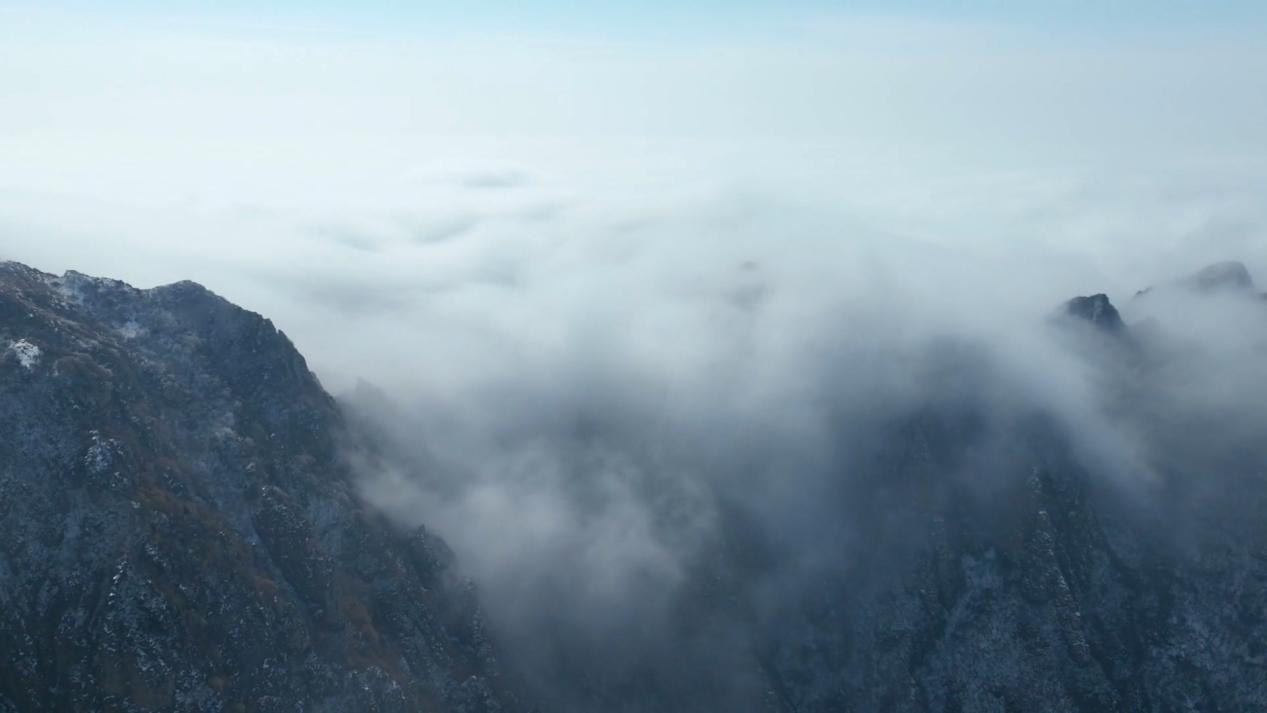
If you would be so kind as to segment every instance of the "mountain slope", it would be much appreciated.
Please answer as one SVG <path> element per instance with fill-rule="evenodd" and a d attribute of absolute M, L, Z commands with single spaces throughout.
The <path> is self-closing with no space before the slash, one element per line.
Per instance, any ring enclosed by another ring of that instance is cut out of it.
<path fill-rule="evenodd" d="M 12 263 L 0 263 L 0 506 L 0 695 L 0 710 L 173 710 L 182 711 L 507 710 L 511 708 L 471 587 L 456 574 L 448 548 L 424 530 L 402 534 L 358 501 L 337 447 L 346 434 L 340 413 L 291 344 L 269 321 L 230 304 L 192 282 L 139 291 L 119 282 L 70 273 L 58 278 Z"/>
<path fill-rule="evenodd" d="M 1138 341 L 1103 294 L 1073 299 L 1060 309 L 1071 321 L 1053 325 L 1068 330 L 1102 378 L 1102 397 L 1140 432 L 1152 474 L 1137 482 L 1122 481 L 1073 444 L 1069 431 L 1039 409 L 1002 410 L 985 395 L 988 385 L 973 368 L 951 368 L 942 378 L 969 384 L 964 397 L 932 401 L 887 429 L 878 456 L 838 507 L 860 538 L 841 542 L 818 573 L 791 583 L 792 595 L 754 645 L 785 711 L 1085 711 L 1089 712 L 1267 710 L 1267 529 L 1260 514 L 1267 505 L 1267 426 L 1260 412 L 1242 415 L 1234 445 L 1203 453 L 1216 427 L 1184 399 L 1161 397 L 1174 378 L 1169 361 L 1185 361 L 1187 354 L 1168 355 L 1158 339 Z"/>
<path fill-rule="evenodd" d="M 470 585 L 456 573 L 453 554 L 424 529 L 404 534 L 357 499 L 347 458 L 353 452 L 408 477 L 432 478 L 407 414 L 353 398 L 351 428 L 287 339 L 268 322 L 188 282 L 147 290 L 73 273 L 58 277 L 4 262 L 0 272 L 0 712 L 67 710 L 286 711 L 508 711 L 522 708 L 505 681 L 513 679 L 554 711 L 759 711 L 771 713 L 1245 711 L 1267 708 L 1267 410 L 1252 395 L 1264 346 L 1251 340 L 1205 345 L 1183 328 L 1267 316 L 1246 272 L 1224 266 L 1199 275 L 1232 277 L 1226 291 L 1194 277 L 1132 302 L 1163 311 L 1141 323 L 1100 295 L 1071 299 L 1047 324 L 1083 365 L 1102 413 L 1070 420 L 1003 377 L 989 350 L 957 339 L 936 340 L 900 363 L 916 397 L 866 416 L 838 402 L 814 415 L 832 439 L 811 473 L 786 472 L 806 461 L 756 463 L 762 448 L 745 449 L 694 484 L 685 502 L 671 486 L 674 471 L 650 470 L 621 496 L 647 499 L 668 542 L 680 543 L 681 580 L 648 579 L 601 616 L 568 608 L 593 583 L 555 573 L 544 596 L 530 597 L 530 582 L 514 596 L 533 605 L 489 621 L 515 625 L 490 633 Z M 549 444 L 615 455 L 647 446 L 597 419 L 573 440 Z M 671 514 L 684 504 L 708 510 L 710 527 L 677 539 Z M 1166 318 L 1174 293 L 1187 290 L 1210 302 Z M 1117 462 L 1087 445 L 1112 441 L 1139 461 Z M 580 459 L 575 486 L 583 492 L 593 461 Z M 655 606 L 640 610 L 630 596 L 654 597 Z"/>

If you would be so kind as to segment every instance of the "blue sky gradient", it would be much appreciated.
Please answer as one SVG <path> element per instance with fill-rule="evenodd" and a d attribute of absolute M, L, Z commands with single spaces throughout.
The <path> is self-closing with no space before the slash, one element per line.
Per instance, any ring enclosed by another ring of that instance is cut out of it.
<path fill-rule="evenodd" d="M 61 0 L 47 3 L 11 3 L 9 9 L 36 9 L 43 13 L 67 13 L 80 18 L 126 18 L 131 21 L 186 21 L 338 29 L 413 31 L 583 33 L 605 35 L 759 33 L 789 22 L 798 23 L 816 18 L 884 18 L 938 22 L 962 22 L 1012 25 L 1042 30 L 1095 32 L 1145 30 L 1185 31 L 1196 28 L 1234 27 L 1267 22 L 1267 3 L 1251 0 L 1198 1 L 1186 0 L 1124 0 L 1101 2 L 1082 0 L 1046 0 L 1040 3 L 1002 0 L 855 0 L 850 2 L 741 0 L 696 0 L 686 3 L 657 0 L 594 3 L 580 0 L 423 0 L 308 1 L 288 0 L 264 4 L 242 0 L 220 2 L 132 0 L 103 4 L 84 0 Z"/>

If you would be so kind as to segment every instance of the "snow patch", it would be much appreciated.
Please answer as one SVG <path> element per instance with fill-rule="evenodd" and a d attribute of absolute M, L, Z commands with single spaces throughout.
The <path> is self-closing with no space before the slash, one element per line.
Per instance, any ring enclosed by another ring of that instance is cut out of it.
<path fill-rule="evenodd" d="M 55 277 L 48 281 L 49 285 L 61 296 L 64 301 L 70 304 L 81 305 L 85 302 L 85 297 L 78 283 L 70 279 L 68 275 L 59 278 Z"/>
<path fill-rule="evenodd" d="M 25 339 L 21 339 L 10 344 L 8 349 L 14 353 L 20 365 L 27 370 L 33 370 L 39 362 L 42 352 L 38 347 Z"/>
<path fill-rule="evenodd" d="M 103 475 L 113 466 L 118 449 L 118 443 L 113 439 L 103 438 L 98 430 L 92 430 L 89 435 L 92 441 L 85 454 L 83 461 L 86 468 L 92 475 Z"/>
<path fill-rule="evenodd" d="M 48 284 L 59 293 L 65 302 L 76 305 L 84 305 L 90 296 L 118 289 L 127 286 L 120 281 L 87 275 L 71 270 L 58 277 L 48 280 Z"/>
<path fill-rule="evenodd" d="M 147 331 L 144 327 L 134 320 L 130 320 L 116 330 L 120 336 L 128 340 L 137 338 L 145 335 Z"/>

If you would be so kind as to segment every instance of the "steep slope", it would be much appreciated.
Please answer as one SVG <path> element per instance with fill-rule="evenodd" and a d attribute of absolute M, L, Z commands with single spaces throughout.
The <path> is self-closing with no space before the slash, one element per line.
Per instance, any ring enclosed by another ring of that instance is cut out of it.
<path fill-rule="evenodd" d="M 1267 504 L 1267 422 L 1244 423 L 1239 448 L 1192 458 L 1211 427 L 1183 410 L 1187 404 L 1156 400 L 1170 377 L 1160 354 L 1144 354 L 1105 295 L 1073 299 L 1062 307 L 1073 340 L 1082 342 L 1103 377 L 1106 400 L 1115 401 L 1152 440 L 1146 456 L 1156 468 L 1148 481 L 1123 483 L 1074 448 L 1065 430 L 1040 411 L 1003 414 L 974 396 L 942 402 L 896 424 L 883 439 L 882 456 L 862 486 L 851 490 L 860 501 L 840 506 L 865 534 L 863 543 L 841 545 L 838 557 L 815 578 L 798 583 L 796 604 L 779 613 L 764 642 L 767 669 L 786 711 L 1088 711 L 1242 711 L 1267 710 L 1267 528 L 1260 516 Z"/>
<path fill-rule="evenodd" d="M 1267 706 L 1267 684 L 1261 674 L 1267 642 L 1261 624 L 1267 611 L 1267 577 L 1261 528 L 1245 518 L 1218 524 L 1179 510 L 1164 524 L 1150 508 L 1134 510 L 1094 487 L 1086 470 L 1069 460 L 1064 446 L 1037 429 L 1014 434 L 1033 450 L 1007 468 L 1015 480 L 994 491 L 988 503 L 973 502 L 961 486 L 942 486 L 945 495 L 922 507 L 913 499 L 882 504 L 870 518 L 893 525 L 873 530 L 863 550 L 842 549 L 841 566 L 802 591 L 802 604 L 783 616 L 769 641 L 772 679 L 783 693 L 784 711 L 1257 711 Z M 944 472 L 956 466 L 944 427 L 918 420 L 912 427 L 928 451 L 903 451 L 904 469 Z M 1178 543 L 1171 534 L 1203 530 L 1204 537 Z"/>
<path fill-rule="evenodd" d="M 139 710 L 190 711 L 511 710 L 471 587 L 456 574 L 446 545 L 426 532 L 400 533 L 358 501 L 337 450 L 346 432 L 339 412 L 287 338 L 266 319 L 241 309 L 191 282 L 145 290 L 72 272 L 57 278 L 12 262 L 0 264 L 0 698 L 0 711 Z"/>

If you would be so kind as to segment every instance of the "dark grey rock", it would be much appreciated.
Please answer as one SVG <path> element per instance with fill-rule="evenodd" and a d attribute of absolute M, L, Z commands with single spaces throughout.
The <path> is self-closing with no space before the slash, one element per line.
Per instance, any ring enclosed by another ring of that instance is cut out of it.
<path fill-rule="evenodd" d="M 1112 304 L 1107 296 L 1101 293 L 1089 296 L 1075 297 L 1062 305 L 1061 311 L 1063 315 L 1087 322 L 1097 328 L 1110 333 L 1120 333 L 1125 330 L 1125 325 L 1118 311 Z"/>
<path fill-rule="evenodd" d="M 515 711 L 469 584 L 457 573 L 443 543 L 424 531 L 400 532 L 359 501 L 338 447 L 348 437 L 341 414 L 284 334 L 260 316 L 238 308 L 196 284 L 184 282 L 146 290 L 69 271 L 59 278 L 13 263 L 0 263 L 0 675 L 0 711 L 322 711 Z"/>

